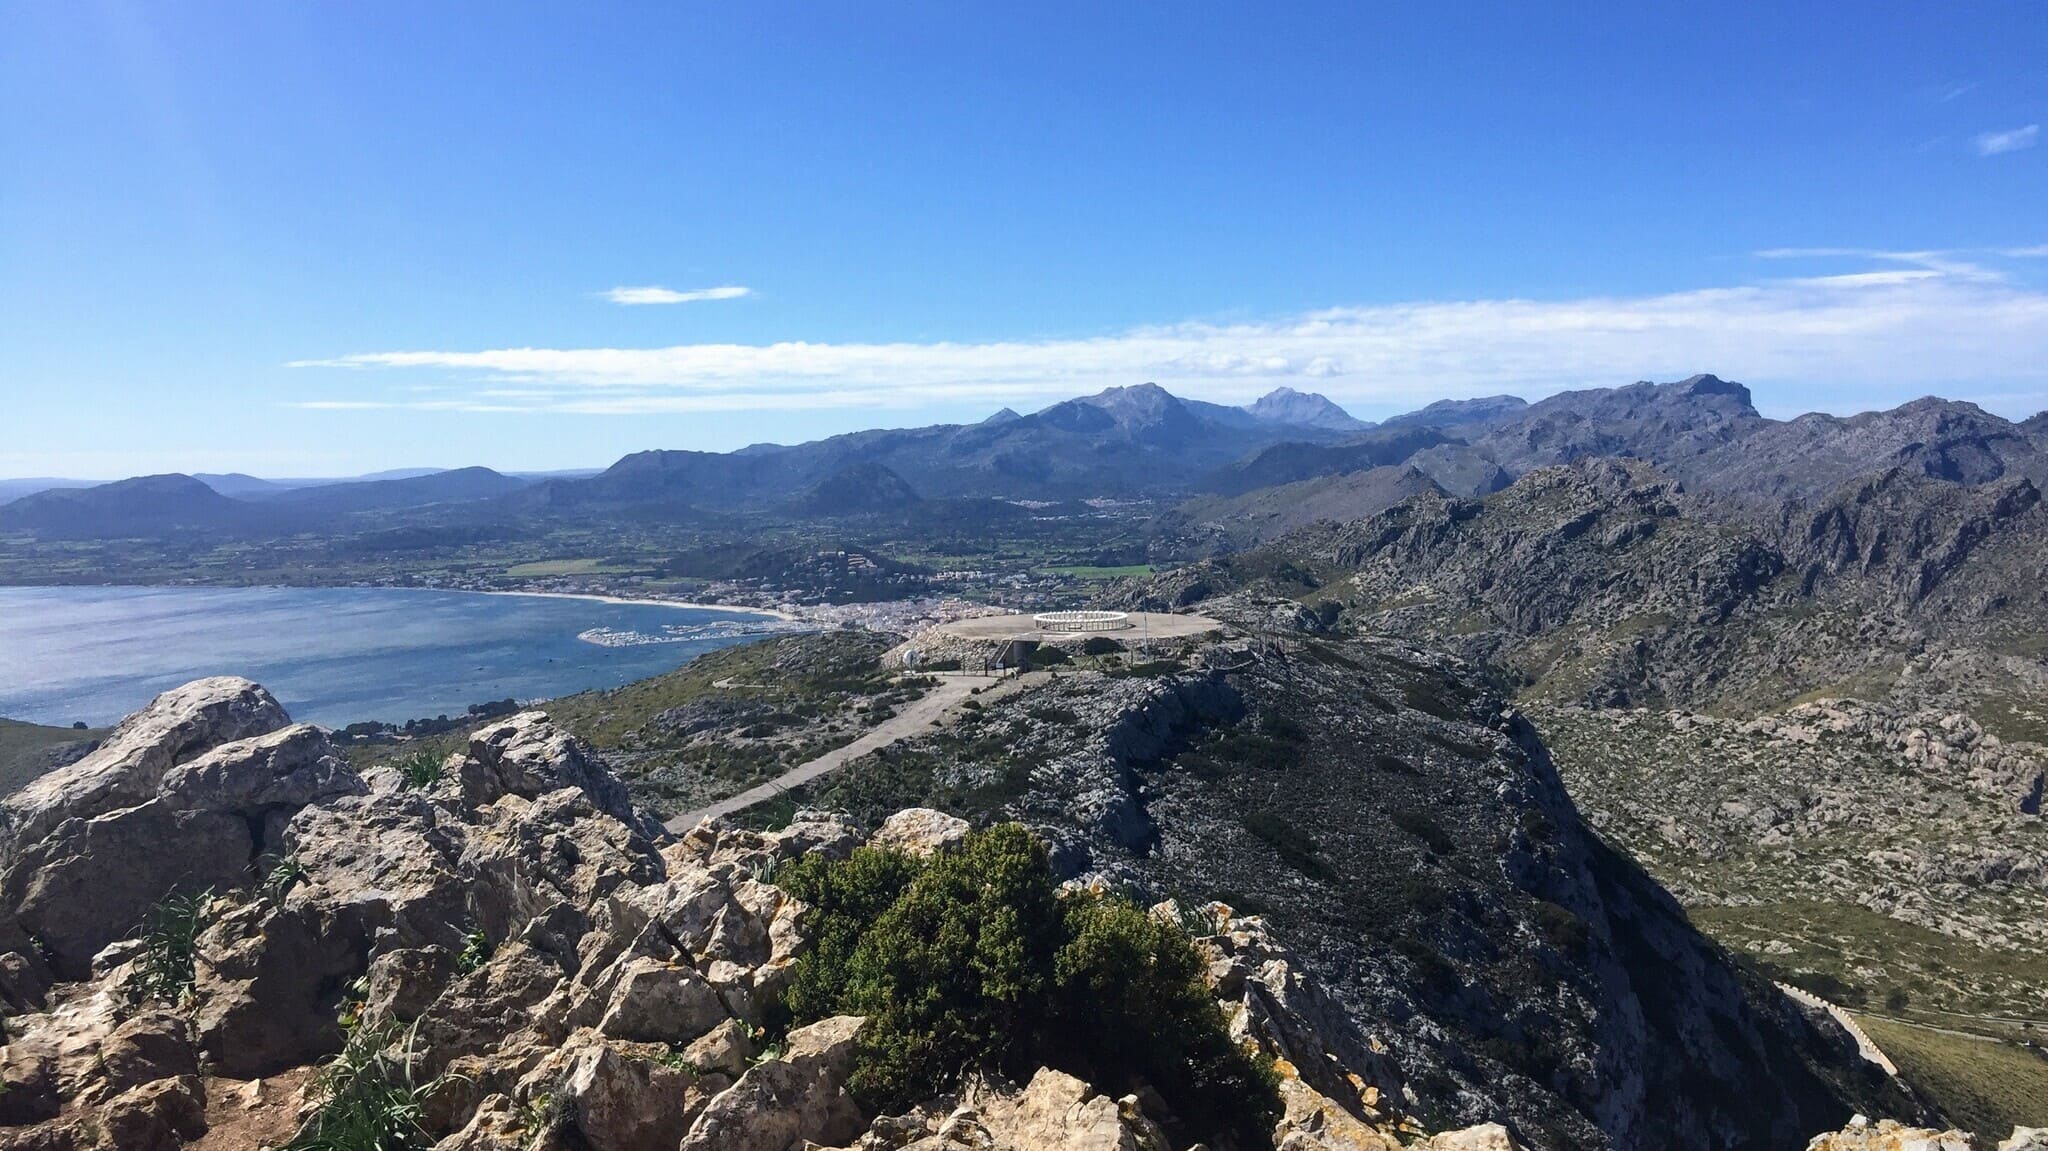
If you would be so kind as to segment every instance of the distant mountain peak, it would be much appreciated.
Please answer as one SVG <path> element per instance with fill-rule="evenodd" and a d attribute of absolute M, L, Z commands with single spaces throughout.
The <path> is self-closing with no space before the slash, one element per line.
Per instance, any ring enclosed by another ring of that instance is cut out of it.
<path fill-rule="evenodd" d="M 1094 395 L 1081 398 L 1080 402 L 1114 411 L 1137 410 L 1156 410 L 1171 405 L 1177 406 L 1182 402 L 1164 387 L 1149 381 L 1141 384 L 1109 387 Z"/>
<path fill-rule="evenodd" d="M 1689 396 L 1726 395 L 1738 397 L 1746 406 L 1751 402 L 1751 391 L 1743 384 L 1724 380 L 1710 373 L 1699 373 L 1678 382 L 1677 387 Z"/>
<path fill-rule="evenodd" d="M 1004 424 L 1022 418 L 1020 414 L 1013 409 L 1006 406 L 982 420 L 981 423 L 985 425 L 995 425 Z"/>
<path fill-rule="evenodd" d="M 1128 429 L 1153 429 L 1168 425 L 1198 426 L 1200 422 L 1181 399 L 1154 382 L 1135 385 L 1110 387 L 1096 394 L 1055 405 L 1040 415 L 1052 415 L 1065 411 L 1093 409 L 1105 414 L 1118 426 Z"/>
<path fill-rule="evenodd" d="M 1373 425 L 1354 418 L 1340 406 L 1321 394 L 1301 392 L 1286 386 L 1279 386 L 1243 409 L 1263 422 L 1346 431 L 1365 430 Z"/>

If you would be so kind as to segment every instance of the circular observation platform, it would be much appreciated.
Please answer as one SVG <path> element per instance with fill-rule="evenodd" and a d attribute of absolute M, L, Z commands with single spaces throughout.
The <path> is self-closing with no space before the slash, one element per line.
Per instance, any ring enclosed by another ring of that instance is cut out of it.
<path fill-rule="evenodd" d="M 1128 630 L 1136 626 L 1126 612 L 1098 610 L 1070 610 L 1039 613 L 1032 616 L 1032 621 L 1041 632 L 1054 634 L 1073 633 L 1095 633 Z"/>
<path fill-rule="evenodd" d="M 1072 642 L 1090 634 L 1112 633 L 1124 641 L 1183 639 L 1222 630 L 1223 625 L 1216 620 L 1192 614 L 1136 612 L 1095 612 L 1050 612 L 1033 615 L 1018 614 L 969 617 L 938 625 L 934 630 L 941 635 L 969 641 L 1000 642 L 1013 639 L 1042 642 Z M 1058 616 L 1121 616 L 1113 626 L 1102 626 L 1109 621 L 1100 621 L 1090 627 L 1059 626 Z"/>

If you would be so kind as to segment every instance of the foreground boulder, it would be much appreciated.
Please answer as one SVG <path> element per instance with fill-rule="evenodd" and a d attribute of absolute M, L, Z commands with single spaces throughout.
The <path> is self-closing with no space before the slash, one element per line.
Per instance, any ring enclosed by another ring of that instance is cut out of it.
<path fill-rule="evenodd" d="M 1807 1151 L 1972 1151 L 1973 1142 L 1969 1134 L 1958 1130 L 1941 1130 L 1906 1126 L 1889 1119 L 1872 1122 L 1858 1114 L 1840 1131 L 1819 1134 L 1807 1143 Z"/>
<path fill-rule="evenodd" d="M 14 955 L 5 965 L 39 975 L 44 961 L 58 978 L 84 977 L 95 953 L 133 932 L 151 907 L 169 895 L 244 886 L 261 857 L 276 851 L 285 821 L 309 803 L 363 791 L 365 786 L 316 727 L 293 724 L 267 691 L 249 681 L 227 677 L 202 680 L 165 693 L 121 724 L 95 752 L 0 801 L 0 906 L 12 913 L 0 926 L 0 948 Z M 32 993 L 9 996 L 33 1002 Z"/>

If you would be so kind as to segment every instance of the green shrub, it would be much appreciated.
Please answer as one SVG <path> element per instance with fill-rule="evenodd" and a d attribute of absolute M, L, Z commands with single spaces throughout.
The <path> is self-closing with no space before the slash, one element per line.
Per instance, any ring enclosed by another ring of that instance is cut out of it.
<path fill-rule="evenodd" d="M 862 846 L 841 862 L 809 854 L 779 868 L 775 876 L 776 884 L 809 906 L 803 922 L 812 947 L 798 967 L 782 1003 L 793 1018 L 809 1021 L 835 1014 L 851 978 L 851 964 L 864 931 L 898 900 L 920 869 L 919 861 L 898 852 Z"/>
<path fill-rule="evenodd" d="M 1120 641 L 1106 636 L 1097 635 L 1088 637 L 1080 647 L 1084 655 L 1093 656 L 1101 656 L 1124 651 L 1124 646 Z"/>
<path fill-rule="evenodd" d="M 783 1001 L 790 1024 L 842 1013 L 869 1016 L 849 1088 L 869 1107 L 885 1112 L 907 1109 L 977 1068 L 1021 1078 L 1043 1065 L 1067 1070 L 1115 1094 L 1152 1084 L 1195 1138 L 1234 1137 L 1240 1147 L 1267 1146 L 1279 1110 L 1273 1069 L 1229 1040 L 1222 1015 L 1202 981 L 1203 964 L 1184 933 L 1119 898 L 1059 893 L 1042 845 L 1018 824 L 1003 824 L 969 836 L 957 852 L 923 861 L 880 849 L 861 848 L 843 862 L 807 857 L 782 867 L 776 882 L 809 906 L 804 926 L 813 941 Z"/>
<path fill-rule="evenodd" d="M 154 1001 L 176 1007 L 191 992 L 195 979 L 196 938 L 204 927 L 213 895 L 210 890 L 185 895 L 171 894 L 150 909 L 139 929 L 142 946 L 135 973 L 126 986 L 127 996 L 135 1003 Z"/>
<path fill-rule="evenodd" d="M 1226 1134 L 1242 1147 L 1268 1146 L 1279 1111 L 1276 1074 L 1269 1061 L 1253 1058 L 1227 1035 L 1222 1015 L 1203 978 L 1204 962 L 1178 924 L 1162 923 L 1125 899 L 1085 896 L 1063 900 L 1065 940 L 1055 959 L 1055 1049 L 1063 1048 L 1075 1069 L 1113 1093 L 1125 1093 L 1145 1082 L 1158 1091 L 1189 1131 L 1209 1140 Z"/>

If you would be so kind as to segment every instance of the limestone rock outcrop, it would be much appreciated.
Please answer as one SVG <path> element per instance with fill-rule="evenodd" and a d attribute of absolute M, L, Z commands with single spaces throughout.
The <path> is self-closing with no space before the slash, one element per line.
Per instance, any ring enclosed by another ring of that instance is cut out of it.
<path fill-rule="evenodd" d="M 1858 1114 L 1840 1131 L 1817 1134 L 1807 1145 L 1807 1151 L 1972 1151 L 1972 1139 L 1968 1133 L 1953 1129 L 1943 1130 L 1907 1126 L 1886 1118 L 1874 1123 Z"/>
<path fill-rule="evenodd" d="M 365 789 L 318 728 L 293 724 L 269 693 L 247 680 L 224 677 L 197 681 L 165 693 L 119 726 L 96 751 L 76 763 L 47 774 L 0 802 L 0 952 L 12 953 L 4 969 L 23 976 L 9 981 L 8 998 L 30 1007 L 38 980 L 82 978 L 99 949 L 132 933 L 149 909 L 168 894 L 243 885 L 260 858 L 277 852 L 285 821 L 308 804 Z"/>
<path fill-rule="evenodd" d="M 964 839 L 970 828 L 965 820 L 928 808 L 909 808 L 889 816 L 877 829 L 871 841 L 874 845 L 888 847 L 921 856 L 927 856 L 948 851 Z"/>

